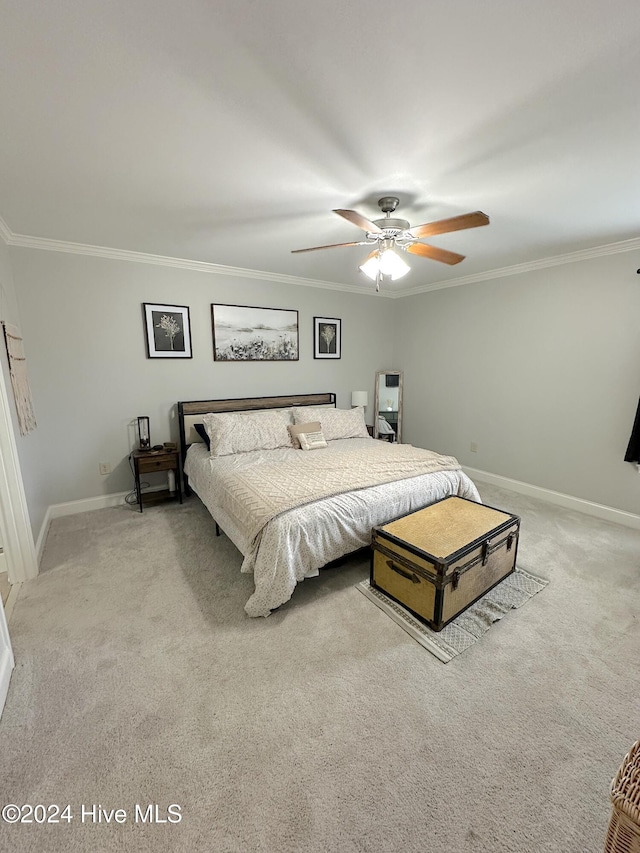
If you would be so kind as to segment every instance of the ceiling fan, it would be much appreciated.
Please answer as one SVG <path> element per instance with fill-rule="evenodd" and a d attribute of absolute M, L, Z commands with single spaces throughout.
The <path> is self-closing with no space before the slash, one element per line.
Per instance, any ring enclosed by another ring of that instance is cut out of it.
<path fill-rule="evenodd" d="M 378 205 L 386 217 L 372 221 L 354 210 L 337 209 L 333 211 L 366 232 L 366 239 L 359 241 L 326 245 L 291 251 L 298 253 L 330 248 L 363 245 L 373 246 L 373 250 L 360 268 L 367 275 L 376 282 L 378 290 L 382 276 L 389 276 L 394 280 L 406 274 L 410 268 L 397 253 L 396 249 L 451 265 L 461 262 L 465 256 L 454 252 L 442 249 L 420 242 L 421 238 L 487 225 L 490 221 L 487 215 L 479 211 L 412 227 L 407 220 L 392 217 L 399 203 L 399 198 L 392 196 L 385 196 L 379 199 Z"/>

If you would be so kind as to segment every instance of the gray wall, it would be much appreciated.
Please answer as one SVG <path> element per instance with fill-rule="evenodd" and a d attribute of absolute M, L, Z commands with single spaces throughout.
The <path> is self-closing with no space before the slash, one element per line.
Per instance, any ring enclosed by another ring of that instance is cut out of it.
<path fill-rule="evenodd" d="M 178 439 L 175 404 L 179 400 L 335 391 L 339 407 L 349 408 L 352 390 L 369 390 L 371 404 L 367 414 L 372 423 L 375 371 L 392 365 L 394 301 L 383 297 L 345 293 L 333 290 L 250 280 L 140 263 L 12 247 L 10 251 L 38 426 L 23 460 L 23 474 L 34 534 L 38 536 L 48 505 L 130 490 L 133 482 L 127 458 L 136 436 L 130 424 L 139 415 L 149 415 L 152 444 Z M 285 363 L 222 363 L 213 361 L 210 305 L 215 302 L 295 309 L 299 311 L 300 361 Z M 190 306 L 193 359 L 147 359 L 141 306 L 144 301 Z M 313 316 L 336 317 L 342 319 L 342 358 L 338 361 L 313 359 Z M 99 461 L 111 463 L 112 474 L 100 476 Z"/>
<path fill-rule="evenodd" d="M 623 461 L 640 393 L 640 277 L 635 273 L 640 261 L 637 253 L 618 254 L 404 298 L 396 302 L 396 362 L 404 372 L 404 440 L 456 456 L 468 466 L 633 513 L 640 513 L 640 478 L 635 467 Z M 479 450 L 470 453 L 471 442 L 476 442 Z"/>
<path fill-rule="evenodd" d="M 351 390 L 369 390 L 368 421 L 372 421 L 375 370 L 392 368 L 404 370 L 404 439 L 455 456 L 465 465 L 634 513 L 640 511 L 640 478 L 634 466 L 623 462 L 640 390 L 640 259 L 630 252 L 398 299 L 228 277 L 158 266 L 0 245 L 0 272 L 7 315 L 23 330 L 38 427 L 35 433 L 17 441 L 34 536 L 38 536 L 48 506 L 128 490 L 133 486 L 127 458 L 135 439 L 131 423 L 139 413 L 149 415 L 153 443 L 178 438 L 174 404 L 181 399 L 336 391 L 340 407 L 349 407 Z M 210 316 L 211 302 L 295 308 L 300 312 L 300 362 L 224 364 L 213 361 Z M 141 304 L 146 301 L 190 306 L 194 357 L 190 360 L 146 359 Z M 342 360 L 313 360 L 312 316 L 337 316 L 343 320 Z M 98 463 L 110 462 L 113 474 L 100 476 Z"/>

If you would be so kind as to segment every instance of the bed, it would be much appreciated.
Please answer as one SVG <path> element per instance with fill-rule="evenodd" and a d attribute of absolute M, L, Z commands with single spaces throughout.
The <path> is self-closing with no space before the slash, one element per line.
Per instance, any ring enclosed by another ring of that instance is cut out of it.
<path fill-rule="evenodd" d="M 177 403 L 186 492 L 194 491 L 209 511 L 219 533 L 221 528 L 243 555 L 241 571 L 253 574 L 255 589 L 244 608 L 250 617 L 266 616 L 290 599 L 298 582 L 317 575 L 322 567 L 370 544 L 372 527 L 451 495 L 481 501 L 476 487 L 453 458 L 409 445 L 379 441 L 367 434 L 363 409 L 339 410 L 333 393 L 269 397 L 187 401 Z M 318 433 L 327 444 L 307 452 L 300 446 Z"/>

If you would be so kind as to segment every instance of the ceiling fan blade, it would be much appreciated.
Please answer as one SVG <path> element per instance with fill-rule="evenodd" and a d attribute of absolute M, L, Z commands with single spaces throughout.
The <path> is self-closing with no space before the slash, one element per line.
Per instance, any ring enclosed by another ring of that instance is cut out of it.
<path fill-rule="evenodd" d="M 406 247 L 406 251 L 412 254 L 418 255 L 442 262 L 450 265 L 454 265 L 465 259 L 466 256 L 421 243 L 415 243 Z"/>
<path fill-rule="evenodd" d="M 474 212 L 413 227 L 408 230 L 416 237 L 420 238 L 487 225 L 490 221 L 487 215 L 480 211 Z"/>
<path fill-rule="evenodd" d="M 297 250 L 291 250 L 291 253 L 299 253 L 313 251 L 323 249 L 338 247 L 354 246 L 363 245 L 367 244 L 367 241 L 362 241 L 358 242 L 351 242 L 336 244 L 332 244 L 301 249 Z"/>
<path fill-rule="evenodd" d="M 352 210 L 336 209 L 333 212 L 341 216 L 366 232 L 382 233 L 382 229 L 380 227 L 357 212 Z"/>

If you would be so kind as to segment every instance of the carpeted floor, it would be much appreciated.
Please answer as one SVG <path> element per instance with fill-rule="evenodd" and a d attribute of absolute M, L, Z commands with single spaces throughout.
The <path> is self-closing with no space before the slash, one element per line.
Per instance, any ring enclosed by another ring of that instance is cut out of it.
<path fill-rule="evenodd" d="M 313 853 L 363 851 L 370 853 L 601 853 L 609 817 L 608 786 L 627 750 L 640 734 L 640 533 L 479 483 L 485 502 L 522 515 L 519 565 L 552 581 L 517 614 L 494 625 L 484 638 L 444 667 L 355 588 L 369 571 L 362 556 L 299 586 L 290 602 L 267 619 L 249 620 L 242 608 L 251 591 L 251 577 L 239 574 L 240 556 L 226 537 L 215 538 L 212 522 L 197 499 L 138 512 L 126 506 L 57 519 L 50 528 L 40 577 L 24 584 L 9 626 L 17 664 L 0 727 L 0 797 L 4 803 L 70 804 L 70 823 L 0 826 L 0 849 L 10 851 L 149 851 Z M 181 806 L 181 823 L 136 823 L 135 805 L 157 804 L 162 819 L 171 803 Z M 124 809 L 125 823 L 106 823 L 105 812 Z"/>

